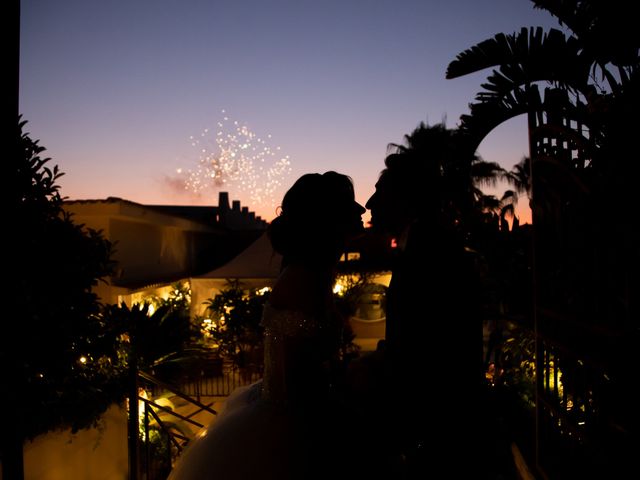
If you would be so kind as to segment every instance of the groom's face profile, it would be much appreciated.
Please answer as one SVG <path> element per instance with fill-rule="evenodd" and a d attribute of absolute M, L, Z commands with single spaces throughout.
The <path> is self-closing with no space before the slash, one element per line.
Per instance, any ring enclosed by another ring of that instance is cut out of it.
<path fill-rule="evenodd" d="M 376 190 L 366 203 L 366 207 L 371 211 L 371 225 L 373 229 L 395 235 L 401 233 L 404 229 L 411 221 L 409 213 L 411 205 L 409 196 L 406 188 L 402 188 L 402 182 L 397 174 L 389 170 L 384 170 L 376 184 Z"/>

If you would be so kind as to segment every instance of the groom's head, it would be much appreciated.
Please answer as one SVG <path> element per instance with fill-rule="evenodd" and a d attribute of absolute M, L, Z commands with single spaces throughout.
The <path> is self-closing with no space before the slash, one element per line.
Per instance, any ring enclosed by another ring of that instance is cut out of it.
<path fill-rule="evenodd" d="M 405 155 L 397 154 L 390 154 L 385 160 L 385 168 L 381 173 L 376 186 L 376 191 L 367 201 L 366 206 L 371 212 L 371 226 L 376 230 L 398 235 L 419 216 L 420 201 L 419 182 L 415 179 L 417 172 L 413 171 L 411 159 Z"/>
<path fill-rule="evenodd" d="M 385 158 L 385 168 L 381 173 L 376 186 L 376 191 L 367 201 L 366 206 L 371 212 L 371 226 L 376 230 L 387 232 L 393 234 L 399 234 L 417 219 L 430 218 L 439 207 L 440 189 L 442 188 L 439 181 L 440 177 L 439 164 L 412 152 L 392 153 Z"/>

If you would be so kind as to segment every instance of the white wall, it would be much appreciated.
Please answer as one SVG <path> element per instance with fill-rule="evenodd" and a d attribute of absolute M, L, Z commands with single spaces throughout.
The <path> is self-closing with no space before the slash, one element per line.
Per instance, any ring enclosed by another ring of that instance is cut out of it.
<path fill-rule="evenodd" d="M 31 442 L 25 443 L 24 452 L 25 480 L 126 480 L 128 476 L 127 425 L 127 416 L 125 408 L 114 404 L 103 416 L 102 428 L 84 429 L 73 435 L 70 430 L 50 433 L 37 437 Z"/>

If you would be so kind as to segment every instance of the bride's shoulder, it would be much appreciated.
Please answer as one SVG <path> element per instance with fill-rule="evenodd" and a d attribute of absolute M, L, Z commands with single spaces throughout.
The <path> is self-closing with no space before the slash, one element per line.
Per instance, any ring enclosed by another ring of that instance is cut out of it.
<path fill-rule="evenodd" d="M 313 310 L 314 294 L 312 281 L 308 272 L 304 269 L 292 266 L 285 268 L 275 283 L 270 294 L 269 299 L 270 305 L 276 309 L 288 311 L 292 310 L 303 311 Z"/>

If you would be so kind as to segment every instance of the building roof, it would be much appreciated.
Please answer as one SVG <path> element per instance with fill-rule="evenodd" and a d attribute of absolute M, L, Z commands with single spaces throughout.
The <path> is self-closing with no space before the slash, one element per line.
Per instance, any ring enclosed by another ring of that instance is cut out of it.
<path fill-rule="evenodd" d="M 215 222 L 204 223 L 195 218 L 166 210 L 116 197 L 109 197 L 104 199 L 65 200 L 63 207 L 66 211 L 71 213 L 76 218 L 80 217 L 81 223 L 88 223 L 86 217 L 102 217 L 117 218 L 146 223 L 151 223 L 159 225 L 180 227 L 187 230 L 202 231 L 212 231 L 218 227 Z"/>
<path fill-rule="evenodd" d="M 234 200 L 230 208 L 228 192 L 219 192 L 218 206 L 166 205 L 151 205 L 138 203 L 116 197 L 109 197 L 105 199 L 67 200 L 63 203 L 69 206 L 74 206 L 85 209 L 94 206 L 110 209 L 113 215 L 140 216 L 140 211 L 152 212 L 167 217 L 177 218 L 202 225 L 211 228 L 219 228 L 227 230 L 264 230 L 268 223 L 245 206 L 241 206 L 240 200 Z"/>
<path fill-rule="evenodd" d="M 146 205 L 148 208 L 168 214 L 185 218 L 211 226 L 217 226 L 219 222 L 218 216 L 219 208 L 215 206 L 199 206 L 177 205 Z"/>
<path fill-rule="evenodd" d="M 242 252 L 231 260 L 222 266 L 202 275 L 193 277 L 203 279 L 226 278 L 276 278 L 280 272 L 282 256 L 273 250 L 269 238 L 265 232 Z"/>

